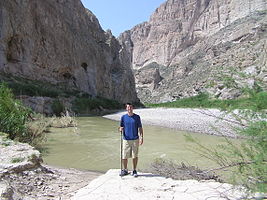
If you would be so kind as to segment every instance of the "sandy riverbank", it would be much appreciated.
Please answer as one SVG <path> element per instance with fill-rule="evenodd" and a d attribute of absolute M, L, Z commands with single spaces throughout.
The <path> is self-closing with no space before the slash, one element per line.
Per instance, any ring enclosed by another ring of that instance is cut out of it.
<path fill-rule="evenodd" d="M 141 116 L 142 123 L 148 125 L 152 125 L 164 127 L 171 128 L 184 131 L 200 133 L 222 136 L 235 137 L 237 136 L 231 127 L 236 126 L 235 120 L 231 116 L 227 115 L 219 110 L 215 109 L 201 109 L 179 108 L 146 108 L 142 109 L 135 109 L 133 112 Z M 112 114 L 102 116 L 109 119 L 110 119 L 119 121 L 121 116 L 126 113 L 126 111 L 123 111 Z"/>

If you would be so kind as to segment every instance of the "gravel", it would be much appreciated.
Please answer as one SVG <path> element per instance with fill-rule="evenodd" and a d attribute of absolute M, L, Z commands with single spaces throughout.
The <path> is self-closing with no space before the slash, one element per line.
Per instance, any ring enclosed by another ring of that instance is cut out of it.
<path fill-rule="evenodd" d="M 165 127 L 179 130 L 184 131 L 192 132 L 201 133 L 212 135 L 232 137 L 236 138 L 237 136 L 233 129 L 237 127 L 237 123 L 235 119 L 229 115 L 227 115 L 223 112 L 217 109 L 201 109 L 179 108 L 146 108 L 142 109 L 135 109 L 134 112 L 140 116 L 143 124 L 147 125 L 151 125 Z M 105 118 L 119 121 L 121 116 L 127 112 L 122 111 L 116 113 L 103 116 Z"/>

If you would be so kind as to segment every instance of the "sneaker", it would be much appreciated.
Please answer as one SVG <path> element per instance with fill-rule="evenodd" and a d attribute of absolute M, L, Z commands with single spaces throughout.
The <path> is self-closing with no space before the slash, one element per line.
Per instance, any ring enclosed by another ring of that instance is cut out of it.
<path fill-rule="evenodd" d="M 137 177 L 138 175 L 137 176 L 137 172 L 138 171 L 134 170 L 133 169 L 132 176 Z"/>
<path fill-rule="evenodd" d="M 120 171 L 122 172 L 118 175 L 123 176 L 130 174 L 128 172 L 128 171 L 129 170 L 124 169 Z"/>

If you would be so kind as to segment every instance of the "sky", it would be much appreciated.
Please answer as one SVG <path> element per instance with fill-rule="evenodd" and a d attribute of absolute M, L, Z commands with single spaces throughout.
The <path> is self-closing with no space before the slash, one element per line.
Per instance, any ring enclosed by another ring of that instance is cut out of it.
<path fill-rule="evenodd" d="M 111 29 L 113 35 L 117 37 L 123 32 L 130 29 L 136 25 L 143 22 L 148 21 L 150 16 L 155 10 L 158 7 L 167 0 L 81 0 L 84 6 L 90 10 L 96 15 L 103 30 Z"/>

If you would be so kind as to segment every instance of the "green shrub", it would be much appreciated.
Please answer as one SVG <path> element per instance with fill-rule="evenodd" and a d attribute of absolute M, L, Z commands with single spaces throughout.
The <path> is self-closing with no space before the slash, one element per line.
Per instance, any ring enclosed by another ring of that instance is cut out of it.
<path fill-rule="evenodd" d="M 22 82 L 16 83 L 18 82 L 12 82 L 7 85 L 12 89 L 13 93 L 17 95 L 21 95 L 36 96 L 40 96 L 55 97 L 53 98 L 60 96 L 62 92 L 45 84 L 37 82 L 32 81 L 28 83 L 26 82 Z"/>
<path fill-rule="evenodd" d="M 20 101 L 14 99 L 14 97 L 10 89 L 4 84 L 0 84 L 0 131 L 3 132 L 7 133 L 9 138 L 12 139 L 18 138 L 19 140 L 24 137 L 27 133 L 26 123 L 28 120 L 31 110 L 27 108 L 24 107 Z"/>
<path fill-rule="evenodd" d="M 52 108 L 53 112 L 57 115 L 55 116 L 61 116 L 62 112 L 63 114 L 65 110 L 65 108 L 62 102 L 58 99 L 57 99 L 53 101 Z"/>
<path fill-rule="evenodd" d="M 29 117 L 34 113 L 28 108 L 24 107 L 20 101 L 14 99 L 14 97 L 11 91 L 7 86 L 7 85 L 2 83 L 0 86 L 0 132 L 6 133 L 8 138 L 14 140 L 21 142 L 28 143 L 34 146 L 38 145 L 44 138 L 44 134 L 43 133 L 49 125 L 49 122 L 35 121 L 33 122 Z"/>
<path fill-rule="evenodd" d="M 253 97 L 252 98 L 254 102 L 254 106 L 257 107 L 254 109 L 258 110 L 262 110 L 267 109 L 267 92 L 260 92 L 258 93 Z"/>
<path fill-rule="evenodd" d="M 196 96 L 177 100 L 173 102 L 162 103 L 158 104 L 146 104 L 147 107 L 160 107 L 191 108 L 219 108 L 223 110 L 228 109 L 250 109 L 254 110 L 261 109 L 267 109 L 267 92 L 263 91 L 261 92 L 251 92 L 249 96 L 249 97 L 237 99 L 228 100 L 212 99 L 209 98 L 208 94 L 203 93 Z"/>
<path fill-rule="evenodd" d="M 10 146 L 12 142 L 12 140 L 8 139 L 8 135 L 6 133 L 0 132 L 0 145 L 5 146 Z"/>
<path fill-rule="evenodd" d="M 17 158 L 12 158 L 11 163 L 17 163 L 22 162 L 26 159 L 24 158 L 19 157 Z"/>
<path fill-rule="evenodd" d="M 65 84 L 61 84 L 55 85 L 48 82 L 41 81 L 37 80 L 32 80 L 14 76 L 11 74 L 6 74 L 0 73 L 0 82 L 5 82 L 15 95 L 19 95 L 38 96 L 43 96 L 55 98 L 62 96 L 66 97 L 75 96 L 79 95 L 81 93 L 79 91 L 73 88 L 71 88 Z"/>
<path fill-rule="evenodd" d="M 203 145 L 194 138 L 187 136 L 190 141 L 199 145 L 197 151 L 203 156 L 217 162 L 221 167 L 217 169 L 212 169 L 212 171 L 219 170 L 217 171 L 230 169 L 232 173 L 232 184 L 241 185 L 247 189 L 248 193 L 252 193 L 256 192 L 265 193 L 267 192 L 267 123 L 267 115 L 266 111 L 267 107 L 267 92 L 258 87 L 253 89 L 244 88 L 245 93 L 247 96 L 246 98 L 230 100 L 208 100 L 205 98 L 201 100 L 206 105 L 210 102 L 212 106 L 217 105 L 217 107 L 226 111 L 234 117 L 240 126 L 233 129 L 238 135 L 242 135 L 245 139 L 241 141 L 240 146 L 235 144 L 226 138 L 226 145 L 218 145 L 216 149 L 211 149 Z"/>
<path fill-rule="evenodd" d="M 93 110 L 98 109 L 118 109 L 122 108 L 122 104 L 121 104 L 118 102 L 117 101 L 104 98 L 100 97 L 92 98 L 79 97 L 81 98 L 76 98 L 73 104 L 73 110 L 77 113 L 89 113 Z"/>

